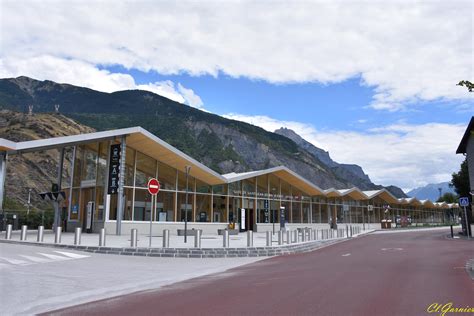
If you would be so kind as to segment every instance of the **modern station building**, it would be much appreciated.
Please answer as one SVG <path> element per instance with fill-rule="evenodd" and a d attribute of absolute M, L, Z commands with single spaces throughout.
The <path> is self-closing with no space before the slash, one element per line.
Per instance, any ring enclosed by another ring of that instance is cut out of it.
<path fill-rule="evenodd" d="M 339 224 L 368 225 L 379 228 L 381 220 L 392 220 L 393 225 L 398 222 L 410 225 L 439 224 L 448 220 L 446 210 L 458 206 L 414 199 L 398 199 L 385 189 L 374 191 L 362 191 L 357 188 L 339 190 L 335 189 L 323 190 L 284 166 L 243 173 L 219 174 L 140 127 L 133 127 L 108 131 L 16 143 L 0 138 L 0 195 L 3 200 L 4 186 L 8 156 L 12 155 L 49 150 L 58 150 L 59 155 L 58 176 L 59 191 L 63 191 L 65 197 L 55 204 L 66 216 L 61 221 L 69 232 L 78 226 L 93 232 L 105 227 L 108 233 L 128 233 L 132 227 L 144 232 L 149 230 L 150 216 L 155 229 L 169 229 L 174 233 L 183 228 L 183 223 L 187 212 L 189 229 L 202 229 L 204 233 L 215 233 L 233 223 L 242 231 L 248 230 L 261 231 L 271 230 L 275 222 L 278 230 L 283 219 L 290 229 L 301 227 L 324 228 L 334 227 Z M 154 177 L 160 181 L 161 189 L 154 203 L 146 188 L 148 180 Z"/>

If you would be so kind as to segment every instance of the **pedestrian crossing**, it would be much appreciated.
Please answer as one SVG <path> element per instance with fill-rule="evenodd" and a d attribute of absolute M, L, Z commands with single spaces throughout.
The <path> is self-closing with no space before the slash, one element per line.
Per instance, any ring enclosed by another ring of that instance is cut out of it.
<path fill-rule="evenodd" d="M 43 264 L 57 262 L 82 259 L 88 258 L 91 256 L 86 255 L 63 251 L 53 251 L 52 253 L 40 252 L 25 254 L 18 254 L 14 256 L 3 256 L 0 252 L 0 269 L 3 269 L 18 266 L 27 266 L 37 264 Z"/>

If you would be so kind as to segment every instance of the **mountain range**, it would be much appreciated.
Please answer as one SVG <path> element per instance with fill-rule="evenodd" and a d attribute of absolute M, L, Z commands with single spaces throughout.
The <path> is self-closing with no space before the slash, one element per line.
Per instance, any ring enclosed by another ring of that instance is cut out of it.
<path fill-rule="evenodd" d="M 81 87 L 49 81 L 41 81 L 26 77 L 17 78 L 0 79 L 0 109 L 23 113 L 28 112 L 28 106 L 33 105 L 33 113 L 55 113 L 55 105 L 59 105 L 59 113 L 68 119 L 72 119 L 84 129 L 104 130 L 134 126 L 141 126 L 162 139 L 220 173 L 243 172 L 268 168 L 280 165 L 284 165 L 324 189 L 333 187 L 341 189 L 356 186 L 363 190 L 379 189 L 384 186 L 374 184 L 359 165 L 340 164 L 332 160 L 329 153 L 311 144 L 289 129 L 280 129 L 273 133 L 256 126 L 242 122 L 224 118 L 218 115 L 202 111 L 171 100 L 152 92 L 139 90 L 130 90 L 107 93 Z M 389 185 L 388 190 L 398 197 L 405 197 L 403 190 Z M 0 137 L 8 139 L 9 135 L 2 134 Z"/>
<path fill-rule="evenodd" d="M 409 197 L 415 197 L 421 200 L 428 199 L 432 201 L 436 201 L 442 194 L 447 193 L 451 193 L 456 194 L 454 188 L 450 187 L 449 182 L 440 182 L 442 183 L 430 184 L 425 186 L 416 188 L 406 193 Z M 441 194 L 440 193 L 439 189 L 441 189 Z"/>

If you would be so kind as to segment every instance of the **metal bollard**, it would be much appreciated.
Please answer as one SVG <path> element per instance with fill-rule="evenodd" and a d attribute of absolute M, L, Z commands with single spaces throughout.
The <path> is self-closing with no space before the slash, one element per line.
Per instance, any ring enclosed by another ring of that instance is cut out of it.
<path fill-rule="evenodd" d="M 8 224 L 6 230 L 5 239 L 9 240 L 11 239 L 12 231 L 12 225 L 10 224 Z"/>
<path fill-rule="evenodd" d="M 81 227 L 76 227 L 75 230 L 74 241 L 74 245 L 80 245 L 81 243 L 81 231 L 82 233 Z"/>
<path fill-rule="evenodd" d="M 308 228 L 308 241 L 314 240 L 313 239 L 313 233 L 311 228 Z"/>
<path fill-rule="evenodd" d="M 106 246 L 106 232 L 105 228 L 103 228 L 100 230 L 99 239 L 99 247 L 103 247 Z"/>
<path fill-rule="evenodd" d="M 27 237 L 27 225 L 22 225 L 21 227 L 21 231 L 20 240 L 22 241 L 26 241 Z"/>
<path fill-rule="evenodd" d="M 253 231 L 249 231 L 251 230 L 247 231 L 247 247 L 253 247 Z"/>
<path fill-rule="evenodd" d="M 271 231 L 267 231 L 266 234 L 266 245 L 267 247 L 272 246 L 272 233 Z"/>
<path fill-rule="evenodd" d="M 56 226 L 55 233 L 55 238 L 54 243 L 56 244 L 60 244 L 61 242 L 62 227 L 58 226 L 57 228 Z"/>
<path fill-rule="evenodd" d="M 130 245 L 132 248 L 136 248 L 137 246 L 137 229 L 131 229 L 131 241 Z"/>
<path fill-rule="evenodd" d="M 290 244 L 291 242 L 291 232 L 292 231 L 288 230 L 286 232 L 286 240 L 287 244 Z"/>
<path fill-rule="evenodd" d="M 195 232 L 194 245 L 195 248 L 201 248 L 201 237 L 202 231 L 199 229 L 198 228 Z"/>
<path fill-rule="evenodd" d="M 169 248 L 169 241 L 170 231 L 168 229 L 164 229 L 163 232 L 163 248 Z"/>
<path fill-rule="evenodd" d="M 301 230 L 301 241 L 304 242 L 306 241 L 306 228 L 305 228 Z"/>
<path fill-rule="evenodd" d="M 43 242 L 44 232 L 44 226 L 38 226 L 37 237 L 37 242 Z"/>
<path fill-rule="evenodd" d="M 278 245 L 282 245 L 283 243 L 283 231 L 279 230 L 281 231 L 278 231 Z"/>
<path fill-rule="evenodd" d="M 228 230 L 224 230 L 223 235 L 223 246 L 224 248 L 228 248 L 229 246 L 229 232 Z"/>
<path fill-rule="evenodd" d="M 346 224 L 346 236 L 348 239 L 349 235 L 349 228 Z"/>
<path fill-rule="evenodd" d="M 295 230 L 293 233 L 293 237 L 294 243 L 298 243 L 298 230 Z"/>

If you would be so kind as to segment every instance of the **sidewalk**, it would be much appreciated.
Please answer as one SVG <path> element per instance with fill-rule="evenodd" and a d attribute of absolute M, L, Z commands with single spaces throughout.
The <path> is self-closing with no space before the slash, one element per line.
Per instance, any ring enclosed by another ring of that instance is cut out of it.
<path fill-rule="evenodd" d="M 0 242 L 56 247 L 80 250 L 91 252 L 127 255 L 155 256 L 166 257 L 198 257 L 203 258 L 208 257 L 269 256 L 309 251 L 316 249 L 328 244 L 345 240 L 352 237 L 346 237 L 346 230 L 340 229 L 338 238 L 334 230 L 332 238 L 327 238 L 328 230 L 318 230 L 315 236 L 314 231 L 310 240 L 302 242 L 302 235 L 298 233 L 298 239 L 294 239 L 294 231 L 290 232 L 292 242 L 288 243 L 287 234 L 283 233 L 283 240 L 281 246 L 278 242 L 278 234 L 272 234 L 272 246 L 266 246 L 266 232 L 253 233 L 253 247 L 247 247 L 247 233 L 241 233 L 229 237 L 229 247 L 223 248 L 223 236 L 215 235 L 202 235 L 200 248 L 194 248 L 195 236 L 188 236 L 187 243 L 184 243 L 184 236 L 170 235 L 169 248 L 162 248 L 163 238 L 161 234 L 152 236 L 152 244 L 149 248 L 150 235 L 138 235 L 137 248 L 132 248 L 130 242 L 131 237 L 127 235 L 106 235 L 106 247 L 99 247 L 99 234 L 81 234 L 81 245 L 74 245 L 74 233 L 61 233 L 61 243 L 54 244 L 54 235 L 51 230 L 45 231 L 43 243 L 37 242 L 37 231 L 33 230 L 28 231 L 26 241 L 20 241 L 20 231 L 13 231 L 11 240 L 6 240 L 4 232 L 0 238 Z M 355 237 L 372 232 L 374 230 L 367 230 L 351 236 Z"/>

